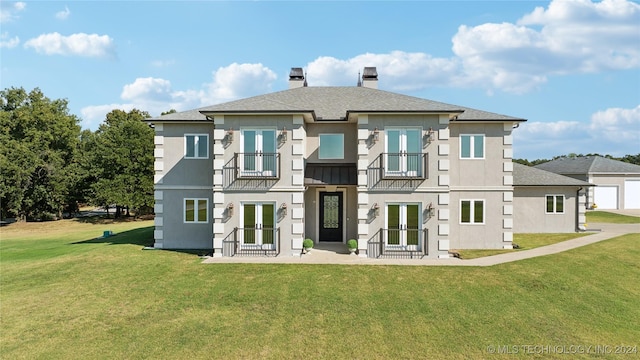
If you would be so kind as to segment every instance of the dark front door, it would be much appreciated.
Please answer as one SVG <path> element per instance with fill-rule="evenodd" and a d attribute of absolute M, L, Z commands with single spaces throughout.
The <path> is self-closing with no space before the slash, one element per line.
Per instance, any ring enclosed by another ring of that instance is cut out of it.
<path fill-rule="evenodd" d="M 320 221 L 319 238 L 320 241 L 328 241 L 343 242 L 343 192 L 320 192 L 319 211 L 319 223 Z"/>

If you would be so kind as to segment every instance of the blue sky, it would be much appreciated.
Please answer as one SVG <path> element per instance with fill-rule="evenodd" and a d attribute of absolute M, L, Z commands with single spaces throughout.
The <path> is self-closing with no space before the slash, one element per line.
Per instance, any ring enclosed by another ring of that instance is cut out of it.
<path fill-rule="evenodd" d="M 640 3 L 626 0 L 482 1 L 202 1 L 184 2 L 162 1 L 43 1 L 10 2 L 0 2 L 0 87 L 40 88 L 48 98 L 67 98 L 71 112 L 82 119 L 82 127 L 95 130 L 112 108 L 141 109 L 156 115 L 172 108 L 180 111 L 286 89 L 290 67 L 304 67 L 310 86 L 355 86 L 360 69 L 376 65 L 379 75 L 379 89 L 529 119 L 514 132 L 514 157 L 533 160 L 571 153 L 598 153 L 618 156 L 640 153 Z"/>

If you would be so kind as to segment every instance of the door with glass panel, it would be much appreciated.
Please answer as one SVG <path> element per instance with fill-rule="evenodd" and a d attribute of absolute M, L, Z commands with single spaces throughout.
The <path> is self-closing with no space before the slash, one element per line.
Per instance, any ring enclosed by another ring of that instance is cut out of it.
<path fill-rule="evenodd" d="M 319 220 L 320 224 L 319 231 L 319 241 L 343 242 L 343 192 L 320 192 L 319 211 Z"/>
<path fill-rule="evenodd" d="M 242 206 L 240 240 L 241 245 L 246 248 L 275 249 L 275 203 L 244 203 Z"/>
<path fill-rule="evenodd" d="M 246 129 L 242 131 L 242 152 L 240 155 L 240 168 L 241 176 L 248 177 L 270 177 L 276 175 L 276 133 L 275 129 Z"/>
<path fill-rule="evenodd" d="M 394 204 L 387 204 L 386 215 L 386 231 L 385 244 L 387 248 L 395 248 L 399 250 L 410 250 L 412 251 L 419 250 L 421 244 L 420 229 L 420 204 L 400 203 Z"/>
<path fill-rule="evenodd" d="M 385 170 L 385 176 L 410 177 L 422 176 L 422 172 L 421 129 L 417 128 L 391 128 L 385 129 L 386 137 Z"/>

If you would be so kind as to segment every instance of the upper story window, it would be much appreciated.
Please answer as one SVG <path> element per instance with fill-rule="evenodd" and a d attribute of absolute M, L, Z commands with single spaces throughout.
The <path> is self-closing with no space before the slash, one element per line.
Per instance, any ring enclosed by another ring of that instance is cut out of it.
<path fill-rule="evenodd" d="M 460 135 L 460 159 L 484 159 L 484 135 Z"/>
<path fill-rule="evenodd" d="M 242 129 L 241 145 L 242 151 L 239 156 L 240 177 L 272 177 L 277 175 L 278 161 L 278 155 L 276 151 L 276 129 Z"/>
<path fill-rule="evenodd" d="M 484 224 L 484 200 L 461 200 L 460 213 L 460 222 L 463 224 Z"/>
<path fill-rule="evenodd" d="M 209 154 L 208 153 L 208 134 L 185 134 L 185 158 L 200 159 L 207 159 Z"/>
<path fill-rule="evenodd" d="M 423 164 L 422 143 L 421 137 L 422 129 L 418 128 L 385 128 L 385 176 L 408 176 L 413 177 L 418 176 L 422 176 L 423 170 L 422 168 Z"/>
<path fill-rule="evenodd" d="M 546 195 L 546 213 L 564 213 L 564 196 L 562 195 Z"/>
<path fill-rule="evenodd" d="M 319 142 L 318 159 L 344 159 L 344 134 L 319 134 Z"/>

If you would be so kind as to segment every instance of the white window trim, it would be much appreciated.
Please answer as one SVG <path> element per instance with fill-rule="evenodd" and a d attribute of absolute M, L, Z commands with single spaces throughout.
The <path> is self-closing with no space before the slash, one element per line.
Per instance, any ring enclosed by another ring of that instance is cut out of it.
<path fill-rule="evenodd" d="M 459 203 L 459 225 L 484 225 L 486 218 L 486 199 L 461 199 Z M 483 203 L 483 215 L 482 222 L 475 222 L 474 217 L 475 202 L 482 201 Z M 465 201 L 471 201 L 470 208 L 470 222 L 462 222 L 462 210 L 463 208 L 461 203 Z"/>
<path fill-rule="evenodd" d="M 486 155 L 486 138 L 485 134 L 459 134 L 459 159 L 464 160 L 484 160 Z M 476 157 L 475 154 L 474 147 L 475 137 L 480 135 L 483 139 L 483 149 L 482 147 L 483 157 Z M 462 157 L 462 138 L 469 135 L 470 139 L 470 157 Z"/>
<path fill-rule="evenodd" d="M 422 225 L 423 224 L 422 213 L 422 203 L 418 202 L 386 202 L 385 205 L 385 224 L 384 222 L 385 229 L 389 230 L 389 216 L 388 205 L 398 205 L 405 208 L 404 213 L 405 218 L 400 220 L 406 222 L 406 205 L 418 205 L 418 224 L 419 226 L 418 231 L 419 241 L 417 245 L 406 245 L 406 237 L 401 239 L 401 243 L 398 245 L 391 245 L 387 243 L 384 244 L 387 249 L 392 249 L 412 251 L 417 251 L 422 248 L 422 243 L 424 240 L 421 236 L 420 232 L 424 231 Z"/>
<path fill-rule="evenodd" d="M 545 197 L 545 201 L 544 206 L 545 210 L 545 214 L 554 215 L 561 215 L 565 213 L 564 209 L 565 209 L 566 204 L 566 200 L 565 195 L 561 194 L 546 194 Z M 547 197 L 551 196 L 554 196 L 553 207 L 554 210 L 552 212 L 548 212 L 547 209 Z M 559 213 L 556 209 L 556 200 L 557 196 L 562 198 L 563 206 L 563 211 Z"/>
<path fill-rule="evenodd" d="M 188 224 L 204 224 L 209 222 L 209 198 L 183 198 L 183 223 Z M 193 199 L 194 203 L 194 221 L 187 221 L 186 216 L 186 202 Z M 199 201 L 203 201 L 204 199 L 206 206 L 206 221 L 199 221 L 197 216 L 198 206 Z"/>
<path fill-rule="evenodd" d="M 185 159 L 209 159 L 209 146 L 210 148 L 209 136 L 208 134 L 198 133 L 185 133 L 184 136 L 184 150 L 183 154 Z M 199 156 L 198 150 L 198 146 L 195 146 L 195 142 L 194 145 L 194 156 L 192 157 L 188 157 L 187 154 L 187 138 L 188 136 L 201 137 L 205 137 L 207 142 L 207 145 L 206 156 Z"/>

